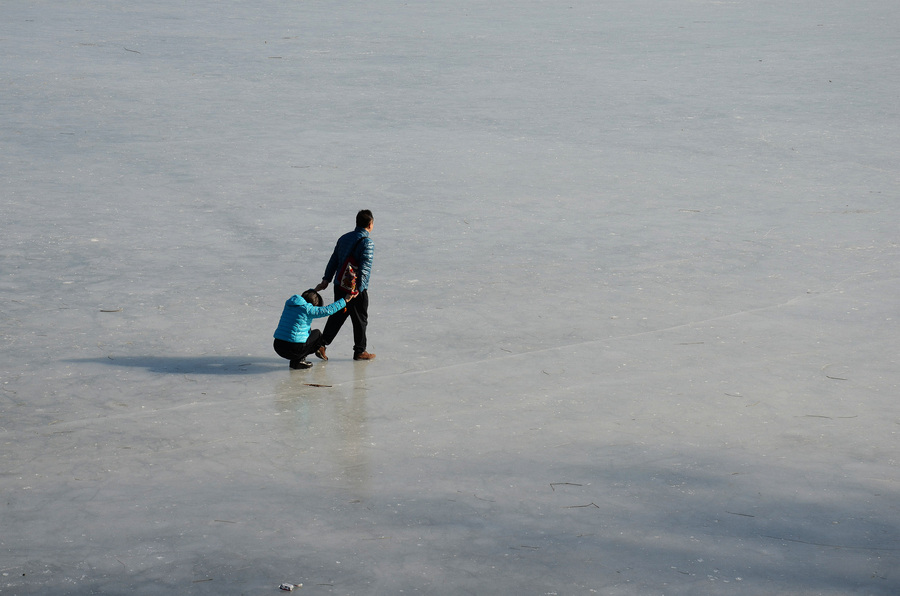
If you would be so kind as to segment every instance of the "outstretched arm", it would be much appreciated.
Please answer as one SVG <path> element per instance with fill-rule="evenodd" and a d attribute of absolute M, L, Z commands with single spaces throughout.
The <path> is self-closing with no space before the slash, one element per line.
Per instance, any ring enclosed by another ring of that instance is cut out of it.
<path fill-rule="evenodd" d="M 325 306 L 308 306 L 306 310 L 307 313 L 310 317 L 315 318 L 330 316 L 336 313 L 347 306 L 347 300 L 343 298 L 336 300 L 335 302 Z"/>
<path fill-rule="evenodd" d="M 316 287 L 316 291 L 320 291 L 327 288 L 331 279 L 335 276 L 338 265 L 338 243 L 336 243 L 332 253 L 327 264 L 321 283 Z"/>

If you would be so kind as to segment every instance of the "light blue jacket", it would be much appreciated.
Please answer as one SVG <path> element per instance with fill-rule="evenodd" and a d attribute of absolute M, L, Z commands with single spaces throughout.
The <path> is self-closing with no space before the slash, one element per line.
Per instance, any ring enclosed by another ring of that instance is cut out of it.
<path fill-rule="evenodd" d="M 360 275 L 358 283 L 358 290 L 362 291 L 368 288 L 374 254 L 374 244 L 365 228 L 357 227 L 354 231 L 346 233 L 339 238 L 326 268 L 323 280 L 332 280 L 338 286 L 340 281 L 337 277 L 340 268 L 352 250 L 354 250 L 354 257 L 359 265 Z M 357 244 L 359 238 L 365 238 Z"/>
<path fill-rule="evenodd" d="M 345 299 L 341 299 L 329 305 L 321 307 L 314 306 L 299 295 L 295 295 L 286 300 L 279 324 L 274 334 L 274 338 L 296 343 L 305 343 L 308 338 L 312 319 L 331 315 L 343 309 L 346 305 Z"/>

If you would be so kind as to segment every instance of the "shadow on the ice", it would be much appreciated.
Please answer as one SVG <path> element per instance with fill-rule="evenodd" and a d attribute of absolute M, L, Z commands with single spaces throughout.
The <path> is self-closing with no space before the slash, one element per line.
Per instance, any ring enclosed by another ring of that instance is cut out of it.
<path fill-rule="evenodd" d="M 70 359 L 66 362 L 84 363 L 88 362 L 106 364 L 123 367 L 144 368 L 151 372 L 170 374 L 236 375 L 259 374 L 286 369 L 287 365 L 286 361 L 272 359 L 264 360 L 226 356 L 169 356 L 112 356 L 108 357 L 80 359 Z"/>

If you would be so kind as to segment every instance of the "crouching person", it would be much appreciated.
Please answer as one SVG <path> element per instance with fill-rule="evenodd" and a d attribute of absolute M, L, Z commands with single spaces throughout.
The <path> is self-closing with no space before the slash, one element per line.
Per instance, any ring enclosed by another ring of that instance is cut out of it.
<path fill-rule="evenodd" d="M 322 334 L 318 329 L 310 330 L 312 319 L 333 315 L 345 307 L 353 295 L 342 298 L 327 306 L 323 306 L 323 300 L 316 290 L 310 289 L 299 295 L 294 295 L 285 302 L 280 321 L 274 335 L 274 349 L 277 354 L 289 361 L 291 369 L 308 369 L 313 365 L 305 359 L 324 344 L 322 340 Z"/>

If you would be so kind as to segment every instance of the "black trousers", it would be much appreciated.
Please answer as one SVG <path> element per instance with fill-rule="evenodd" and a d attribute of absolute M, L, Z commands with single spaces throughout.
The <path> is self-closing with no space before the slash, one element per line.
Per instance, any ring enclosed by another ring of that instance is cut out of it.
<path fill-rule="evenodd" d="M 310 331 L 308 339 L 305 343 L 290 342 L 278 339 L 274 339 L 274 349 L 277 354 L 282 357 L 289 360 L 293 364 L 304 359 L 315 352 L 320 346 L 324 345 L 322 338 L 322 332 L 316 329 Z"/>
<path fill-rule="evenodd" d="M 363 290 L 349 302 L 347 307 L 328 317 L 323 333 L 323 339 L 324 345 L 330 345 L 349 316 L 353 327 L 354 343 L 353 353 L 356 355 L 366 351 L 367 343 L 366 333 L 368 314 L 368 306 L 369 302 L 367 290 Z M 335 301 L 348 295 L 346 291 L 337 286 L 334 288 Z"/>

